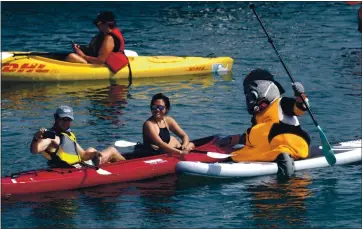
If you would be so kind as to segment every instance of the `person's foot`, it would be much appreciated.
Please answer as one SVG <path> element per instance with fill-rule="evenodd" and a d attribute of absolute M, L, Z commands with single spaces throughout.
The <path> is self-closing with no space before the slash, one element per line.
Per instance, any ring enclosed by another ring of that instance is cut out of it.
<path fill-rule="evenodd" d="M 286 153 L 280 153 L 276 160 L 278 167 L 277 177 L 280 179 L 287 179 L 291 177 L 294 173 L 295 169 L 294 164 L 294 159 L 290 157 L 290 155 Z"/>

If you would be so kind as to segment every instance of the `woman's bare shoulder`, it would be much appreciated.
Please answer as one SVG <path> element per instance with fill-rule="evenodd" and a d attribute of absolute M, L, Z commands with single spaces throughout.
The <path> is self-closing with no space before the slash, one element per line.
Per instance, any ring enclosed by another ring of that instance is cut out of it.
<path fill-rule="evenodd" d="M 175 119 L 173 117 L 169 116 L 164 116 L 164 120 L 169 124 L 177 123 Z"/>
<path fill-rule="evenodd" d="M 148 119 L 143 123 L 143 127 L 149 127 L 154 125 L 155 124 L 153 120 L 150 118 Z"/>
<path fill-rule="evenodd" d="M 114 40 L 112 36 L 113 35 L 107 34 L 104 36 L 104 40 L 109 41 L 113 41 Z"/>

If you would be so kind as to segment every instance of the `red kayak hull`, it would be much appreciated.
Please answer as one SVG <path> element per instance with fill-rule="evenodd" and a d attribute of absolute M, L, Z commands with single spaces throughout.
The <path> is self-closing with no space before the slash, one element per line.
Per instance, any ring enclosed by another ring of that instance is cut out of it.
<path fill-rule="evenodd" d="M 190 153 L 184 156 L 178 155 L 172 155 L 164 154 L 106 164 L 101 166 L 101 168 L 111 173 L 110 175 L 104 175 L 98 174 L 96 170 L 92 168 L 83 168 L 79 169 L 73 168 L 56 168 L 28 171 L 1 178 L 1 196 L 19 195 L 75 189 L 113 183 L 127 182 L 153 178 L 175 173 L 176 164 L 180 161 L 192 161 L 209 162 L 211 163 L 221 161 L 226 159 L 216 159 L 209 157 L 204 153 Z M 231 153 L 233 149 L 229 147 L 225 148 L 219 147 L 216 143 L 218 137 L 213 136 L 196 140 L 197 150 L 208 152 L 209 151 L 223 153 Z"/>

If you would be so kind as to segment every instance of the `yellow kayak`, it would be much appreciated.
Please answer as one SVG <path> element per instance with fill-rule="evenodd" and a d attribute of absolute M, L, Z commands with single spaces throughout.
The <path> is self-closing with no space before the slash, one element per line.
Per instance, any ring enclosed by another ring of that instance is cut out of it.
<path fill-rule="evenodd" d="M 2 77 L 2 81 L 63 81 L 86 80 L 119 79 L 128 79 L 129 75 L 129 70 L 126 66 L 115 74 L 110 71 L 108 67 L 104 65 L 71 63 L 63 61 L 64 56 L 34 53 L 30 52 L 2 52 Z M 210 58 L 204 57 L 188 57 L 166 56 L 129 56 L 133 79 L 176 76 L 187 75 L 193 75 L 211 73 L 223 73 L 231 71 L 233 63 L 233 59 L 229 57 L 214 57 Z"/>

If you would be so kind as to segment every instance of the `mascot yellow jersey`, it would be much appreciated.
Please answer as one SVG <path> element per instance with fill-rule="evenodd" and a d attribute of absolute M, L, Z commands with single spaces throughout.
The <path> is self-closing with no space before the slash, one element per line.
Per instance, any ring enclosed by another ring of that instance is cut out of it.
<path fill-rule="evenodd" d="M 307 133 L 301 129 L 298 119 L 295 115 L 300 115 L 305 112 L 297 106 L 295 102 L 295 99 L 286 97 L 278 97 L 273 101 L 261 112 L 254 114 L 252 120 L 252 126 L 245 133 L 245 147 L 234 152 L 235 156 L 231 157 L 234 162 L 249 161 L 273 161 L 282 153 L 287 153 L 295 159 L 306 158 L 308 155 L 310 139 Z"/>

